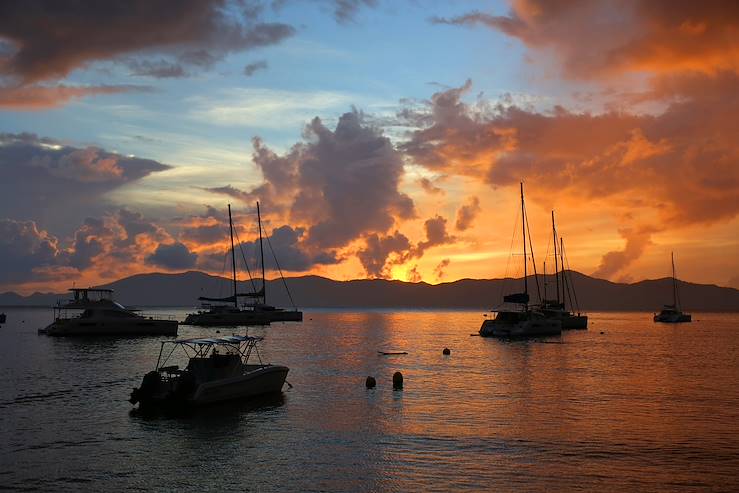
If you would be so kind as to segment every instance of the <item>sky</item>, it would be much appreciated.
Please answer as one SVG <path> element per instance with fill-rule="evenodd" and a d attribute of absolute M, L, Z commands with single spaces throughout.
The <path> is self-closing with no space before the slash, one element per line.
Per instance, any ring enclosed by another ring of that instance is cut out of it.
<path fill-rule="evenodd" d="M 523 181 L 537 269 L 553 270 L 551 211 L 556 213 L 558 234 L 564 239 L 570 269 L 621 283 L 669 276 L 672 251 L 682 280 L 739 287 L 739 3 L 719 1 L 524 1 L 243 0 L 76 1 L 30 0 L 0 3 L 0 291 L 33 292 L 104 283 L 138 273 L 198 270 L 223 275 L 229 250 L 227 204 L 232 206 L 239 253 L 253 269 L 257 250 L 256 202 L 260 201 L 264 230 L 286 276 L 317 274 L 335 279 L 382 278 L 435 283 L 459 279 L 515 276 L 521 274 L 519 184 Z M 268 277 L 278 274 L 268 251 Z"/>

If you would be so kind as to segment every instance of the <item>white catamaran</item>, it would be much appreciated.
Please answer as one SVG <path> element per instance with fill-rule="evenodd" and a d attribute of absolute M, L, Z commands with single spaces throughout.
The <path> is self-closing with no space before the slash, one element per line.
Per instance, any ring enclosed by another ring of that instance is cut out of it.
<path fill-rule="evenodd" d="M 507 306 L 501 309 L 494 310 L 495 316 L 484 321 L 479 331 L 480 335 L 486 337 L 513 338 L 524 338 L 557 335 L 561 334 L 562 323 L 559 319 L 548 317 L 540 310 L 533 306 L 529 305 L 530 298 L 528 292 L 527 263 L 528 258 L 526 241 L 527 221 L 523 190 L 523 183 L 521 183 L 521 200 L 524 268 L 524 292 L 511 294 L 504 296 L 503 301 Z M 536 280 L 536 270 L 534 276 Z"/>
<path fill-rule="evenodd" d="M 280 308 L 267 304 L 262 229 L 259 204 L 257 201 L 257 213 L 261 262 L 261 287 L 258 291 L 255 286 L 253 292 L 241 293 L 237 292 L 237 281 L 235 251 L 233 237 L 234 235 L 230 203 L 228 208 L 231 248 L 233 295 L 222 298 L 200 297 L 199 301 L 203 302 L 203 309 L 188 315 L 183 324 L 202 326 L 226 326 L 263 325 L 278 321 L 302 321 L 302 312 L 294 308 L 292 310 Z M 247 298 L 255 301 L 239 305 L 239 298 Z M 292 298 L 288 288 L 288 295 Z"/>
<path fill-rule="evenodd" d="M 677 281 L 675 273 L 674 253 L 671 253 L 672 267 L 673 300 L 672 305 L 664 305 L 660 313 L 654 315 L 654 322 L 673 323 L 691 322 L 692 318 L 690 314 L 684 313 L 681 310 Z"/>

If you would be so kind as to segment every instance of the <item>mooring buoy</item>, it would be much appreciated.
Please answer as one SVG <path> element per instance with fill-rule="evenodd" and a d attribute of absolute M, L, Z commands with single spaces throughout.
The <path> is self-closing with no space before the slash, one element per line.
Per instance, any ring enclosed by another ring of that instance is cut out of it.
<path fill-rule="evenodd" d="M 398 371 L 393 374 L 393 388 L 397 390 L 403 388 L 403 377 L 402 373 Z"/>
<path fill-rule="evenodd" d="M 444 354 L 442 355 L 450 355 L 450 349 L 448 348 L 444 348 L 442 353 Z"/>
<path fill-rule="evenodd" d="M 373 388 L 376 386 L 376 382 L 375 378 L 371 376 L 367 376 L 366 381 L 366 388 Z"/>

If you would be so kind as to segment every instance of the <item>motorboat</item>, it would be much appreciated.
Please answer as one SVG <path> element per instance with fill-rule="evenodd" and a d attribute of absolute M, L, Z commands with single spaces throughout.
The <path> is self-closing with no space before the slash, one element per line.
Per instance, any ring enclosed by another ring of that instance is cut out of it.
<path fill-rule="evenodd" d="M 113 290 L 109 289 L 85 288 L 72 288 L 73 299 L 63 302 L 59 302 L 53 307 L 54 319 L 49 325 L 37 332 L 52 336 L 143 336 L 154 335 L 177 336 L 178 322 L 174 316 L 148 316 L 136 310 L 129 309 L 113 300 Z"/>
<path fill-rule="evenodd" d="M 261 217 L 259 205 L 257 201 L 257 221 L 258 225 L 261 265 L 261 287 L 257 289 L 247 265 L 247 270 L 253 288 L 253 292 L 239 293 L 237 289 L 237 275 L 234 242 L 234 231 L 230 203 L 228 207 L 229 226 L 231 245 L 232 282 L 233 288 L 231 296 L 221 298 L 203 297 L 198 298 L 202 304 L 201 309 L 196 312 L 187 315 L 184 324 L 202 326 L 235 326 L 266 325 L 272 322 L 285 321 L 302 321 L 304 315 L 295 306 L 291 309 L 280 308 L 267 304 Z M 241 298 L 252 300 L 251 302 L 239 304 Z M 287 284 L 282 278 L 290 298 L 292 300 Z"/>
<path fill-rule="evenodd" d="M 526 238 L 527 228 L 527 218 L 524 199 L 523 184 L 521 182 L 521 201 L 523 241 L 524 274 L 523 278 L 524 291 L 520 293 L 515 293 L 504 296 L 502 305 L 492 313 L 496 316 L 484 320 L 478 334 L 484 337 L 515 338 L 523 338 L 560 335 L 562 328 L 561 320 L 545 316 L 543 312 L 529 305 L 530 297 L 528 291 L 527 264 L 528 259 Z M 533 279 L 538 279 L 535 270 Z M 531 248 L 531 256 L 533 262 L 533 248 Z"/>
<path fill-rule="evenodd" d="M 578 307 L 577 297 L 571 275 L 571 271 L 565 268 L 564 238 L 558 236 L 556 228 L 554 211 L 552 211 L 552 228 L 554 251 L 555 270 L 554 274 L 556 299 L 547 299 L 546 278 L 546 262 L 544 276 L 544 297 L 538 308 L 545 317 L 561 321 L 562 330 L 573 329 L 587 329 L 588 317 L 577 310 L 577 314 L 573 309 L 568 309 L 566 306 L 568 299 L 570 307 Z"/>
<path fill-rule="evenodd" d="M 257 345 L 263 338 L 237 335 L 215 338 L 194 338 L 162 342 L 155 369 L 144 375 L 140 386 L 132 391 L 129 400 L 135 406 L 138 402 L 140 410 L 161 408 L 178 409 L 253 397 L 281 392 L 289 370 L 287 366 L 264 364 L 261 360 Z M 178 348 L 189 358 L 186 367 L 181 370 L 178 365 L 168 364 Z M 251 362 L 256 357 L 257 362 Z"/>
<path fill-rule="evenodd" d="M 680 300 L 678 290 L 678 286 L 675 272 L 674 253 L 671 253 L 672 268 L 673 300 L 673 304 L 664 305 L 661 311 L 653 317 L 654 322 L 671 323 L 678 323 L 691 322 L 692 318 L 690 314 L 682 312 L 680 306 Z"/>

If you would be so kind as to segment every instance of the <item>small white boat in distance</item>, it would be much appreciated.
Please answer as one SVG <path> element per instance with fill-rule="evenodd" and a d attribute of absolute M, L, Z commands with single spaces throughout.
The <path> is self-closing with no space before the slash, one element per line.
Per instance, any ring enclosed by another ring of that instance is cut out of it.
<path fill-rule="evenodd" d="M 197 338 L 172 341 L 163 341 L 155 369 L 144 376 L 140 387 L 133 389 L 129 401 L 134 405 L 138 403 L 141 410 L 160 408 L 179 409 L 190 406 L 195 406 L 276 393 L 280 393 L 289 370 L 286 366 L 266 364 L 262 363 L 256 345 L 262 338 L 234 335 L 216 338 Z M 176 348 L 181 348 L 189 358 L 186 368 L 182 369 L 175 365 L 165 366 Z M 258 363 L 252 364 L 248 361 L 255 353 Z M 166 346 L 172 346 L 171 350 L 165 351 Z"/>
<path fill-rule="evenodd" d="M 690 314 L 684 313 L 681 310 L 676 276 L 675 274 L 674 253 L 671 253 L 672 267 L 673 299 L 673 303 L 669 305 L 664 305 L 660 313 L 653 315 L 654 322 L 671 323 L 677 323 L 692 322 L 692 318 Z"/>
<path fill-rule="evenodd" d="M 64 303 L 60 302 L 53 307 L 54 317 L 53 322 L 43 329 L 39 329 L 38 333 L 53 336 L 137 336 L 162 335 L 177 336 L 178 322 L 173 316 L 166 319 L 143 315 L 134 310 L 128 309 L 113 300 L 113 290 L 109 289 L 81 288 L 71 288 L 74 298 Z"/>

